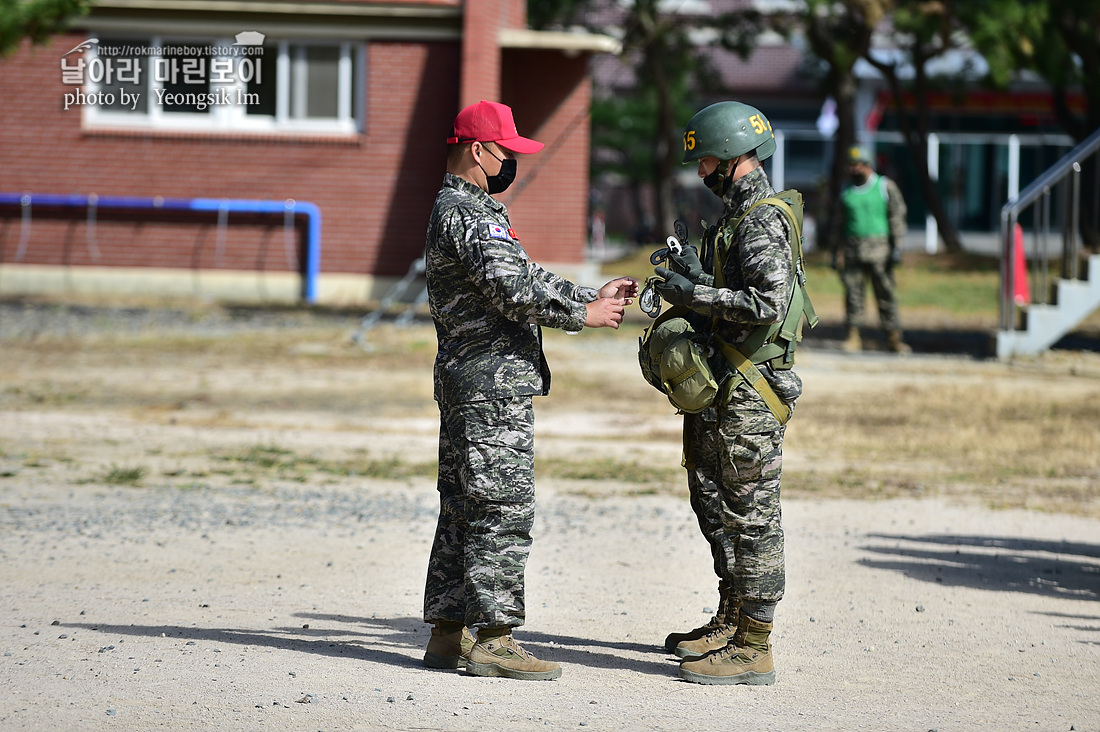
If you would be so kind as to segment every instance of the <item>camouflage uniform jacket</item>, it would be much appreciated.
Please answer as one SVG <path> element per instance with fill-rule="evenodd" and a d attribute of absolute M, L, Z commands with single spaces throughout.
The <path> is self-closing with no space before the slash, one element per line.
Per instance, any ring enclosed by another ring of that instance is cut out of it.
<path fill-rule="evenodd" d="M 447 172 L 430 218 L 426 244 L 426 274 L 430 309 L 436 329 L 438 345 L 434 374 L 434 396 L 438 402 L 451 404 L 524 395 L 546 395 L 550 389 L 550 373 L 542 349 L 541 325 L 580 332 L 587 315 L 585 304 L 596 299 L 597 290 L 576 285 L 545 270 L 531 260 L 511 229 L 506 207 L 476 185 Z"/>
<path fill-rule="evenodd" d="M 702 260 L 705 271 L 713 274 L 715 249 L 720 243 L 724 252 L 723 271 L 725 285 L 721 288 L 714 287 L 710 277 L 694 288 L 691 309 L 707 319 L 697 318 L 692 322 L 698 331 L 710 332 L 712 320 L 716 319 L 715 332 L 728 343 L 737 346 L 759 327 L 781 322 L 786 316 L 794 283 L 793 260 L 789 243 L 790 228 L 785 217 L 773 206 L 760 206 L 747 215 L 735 230 L 732 225 L 752 204 L 775 193 L 763 168 L 757 168 L 733 182 L 724 197 L 725 210 L 719 221 L 704 233 Z M 763 363 L 760 369 L 780 398 L 791 405 L 802 393 L 801 379 L 791 370 L 776 370 Z M 755 408 L 768 411 L 762 399 L 752 399 Z M 733 372 L 722 358 L 721 367 L 727 375 Z"/>

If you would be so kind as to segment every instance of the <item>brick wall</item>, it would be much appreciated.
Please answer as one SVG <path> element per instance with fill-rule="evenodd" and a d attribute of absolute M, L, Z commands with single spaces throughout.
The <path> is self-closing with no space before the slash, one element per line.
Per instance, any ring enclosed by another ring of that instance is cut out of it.
<path fill-rule="evenodd" d="M 85 130 L 79 108 L 63 109 L 64 94 L 74 90 L 61 82 L 60 56 L 87 37 L 82 33 L 61 34 L 42 46 L 26 46 L 0 63 L 0 192 L 179 198 L 294 199 L 318 204 L 323 214 L 321 274 L 401 276 L 422 252 L 427 219 L 445 169 L 446 141 L 463 93 L 512 105 L 520 132 L 547 144 L 542 153 L 521 158 L 518 182 L 503 196 L 526 248 L 540 262 L 573 263 L 583 262 L 587 214 L 590 87 L 584 54 L 571 58 L 557 51 L 494 50 L 497 28 L 522 24 L 524 4 L 513 0 L 481 0 L 468 4 L 467 42 L 374 41 L 367 45 L 365 132 L 336 139 L 282 135 Z M 30 236 L 19 262 L 40 265 L 287 271 L 300 265 L 302 252 L 286 251 L 282 221 L 230 215 L 228 228 L 219 232 L 215 215 L 139 218 L 101 212 L 91 238 L 83 208 L 52 220 L 41 205 L 34 213 Z M 20 206 L 0 206 L 0 263 L 15 263 L 20 241 Z"/>
<path fill-rule="evenodd" d="M 205 197 L 312 201 L 323 209 L 322 273 L 403 274 L 422 249 L 427 218 L 444 170 L 445 138 L 457 107 L 458 43 L 371 42 L 368 46 L 366 133 L 334 140 L 318 137 L 84 130 L 79 109 L 62 110 L 66 87 L 61 83 L 60 56 L 85 37 L 81 34 L 65 34 L 40 47 L 28 47 L 0 63 L 0 121 L 7 134 L 0 137 L 0 191 L 178 198 Z M 95 231 L 97 260 L 88 246 L 83 210 L 74 221 L 54 222 L 36 216 L 22 262 L 33 264 L 52 264 L 286 269 L 281 219 L 273 232 L 268 225 L 232 226 L 225 232 L 221 256 L 217 256 L 218 234 L 209 215 L 205 226 L 101 220 Z M 18 249 L 20 211 L 10 207 L 0 213 L 0 261 L 13 263 Z"/>
<path fill-rule="evenodd" d="M 508 206 L 513 225 L 531 256 L 537 260 L 558 263 L 583 261 L 587 237 L 587 219 L 589 188 L 589 171 L 591 83 L 587 74 L 587 55 L 570 57 L 558 51 L 509 49 L 505 51 L 502 76 L 503 102 L 512 107 L 520 134 L 544 142 L 544 149 L 533 155 L 519 155 L 517 182 L 499 198 Z"/>

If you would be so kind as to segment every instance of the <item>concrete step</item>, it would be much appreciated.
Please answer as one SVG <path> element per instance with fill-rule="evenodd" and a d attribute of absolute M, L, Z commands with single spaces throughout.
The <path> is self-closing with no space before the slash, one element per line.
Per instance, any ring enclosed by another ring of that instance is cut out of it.
<path fill-rule="evenodd" d="M 1039 304 L 1025 307 L 1022 311 L 1023 315 L 1022 329 L 1017 330 L 999 331 L 997 335 L 997 356 L 1002 359 L 1020 355 L 1036 355 L 1046 350 L 1093 312 L 1100 307 L 1100 255 L 1091 255 L 1084 264 L 1088 280 L 1056 280 L 1051 304 Z"/>

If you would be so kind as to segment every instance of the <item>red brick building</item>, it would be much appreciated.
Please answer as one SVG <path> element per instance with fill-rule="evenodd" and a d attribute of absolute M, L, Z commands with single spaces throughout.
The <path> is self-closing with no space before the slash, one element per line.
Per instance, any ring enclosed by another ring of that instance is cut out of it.
<path fill-rule="evenodd" d="M 520 160 L 518 180 L 500 199 L 508 205 L 514 226 L 533 259 L 565 267 L 582 265 L 587 237 L 590 84 L 588 69 L 590 54 L 617 51 L 612 38 L 526 30 L 524 0 L 432 0 L 377 2 L 366 0 L 238 0 L 100 0 L 91 14 L 44 46 L 26 45 L 0 65 L 0 270 L 0 295 L 66 289 L 135 291 L 343 303 L 377 298 L 422 252 L 427 218 L 444 171 L 445 139 L 458 109 L 484 98 L 512 105 L 520 133 L 547 143 L 543 151 Z M 310 235 L 307 203 L 320 211 L 319 257 Z"/>

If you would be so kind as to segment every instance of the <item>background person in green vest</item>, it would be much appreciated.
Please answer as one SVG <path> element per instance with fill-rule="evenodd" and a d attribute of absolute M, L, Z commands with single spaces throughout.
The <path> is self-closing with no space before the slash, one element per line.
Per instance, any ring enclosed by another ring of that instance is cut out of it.
<path fill-rule="evenodd" d="M 907 228 L 906 218 L 907 206 L 898 185 L 892 180 L 875 172 L 866 151 L 860 147 L 851 147 L 848 154 L 850 183 L 841 194 L 844 241 L 842 268 L 838 263 L 836 247 L 833 253 L 833 266 L 840 269 L 846 297 L 845 307 L 847 334 L 843 347 L 845 351 L 856 352 L 862 350 L 860 328 L 864 323 L 865 297 L 865 282 L 870 279 L 882 325 L 886 331 L 889 350 L 898 353 L 910 353 L 911 349 L 903 340 L 897 305 L 894 267 L 900 262 Z"/>

